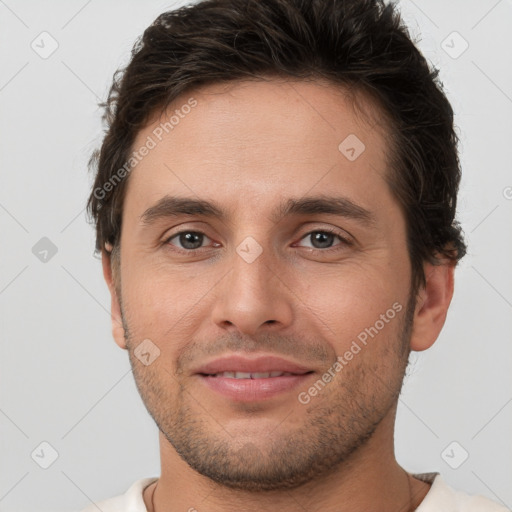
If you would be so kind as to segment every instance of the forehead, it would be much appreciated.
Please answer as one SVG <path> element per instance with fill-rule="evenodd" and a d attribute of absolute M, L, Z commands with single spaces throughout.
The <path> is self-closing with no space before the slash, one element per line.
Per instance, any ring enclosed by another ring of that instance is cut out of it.
<path fill-rule="evenodd" d="M 203 86 L 177 98 L 164 114 L 157 113 L 138 134 L 131 150 L 140 151 L 144 147 L 149 148 L 131 171 L 125 201 L 125 209 L 140 211 L 166 194 L 204 197 L 206 191 L 221 200 L 262 207 L 266 202 L 285 195 L 300 197 L 311 191 L 324 194 L 335 188 L 355 198 L 364 190 L 368 200 L 382 201 L 386 165 L 386 125 L 381 111 L 371 98 L 349 94 L 343 87 L 319 81 L 269 80 L 265 81 L 243 81 Z"/>

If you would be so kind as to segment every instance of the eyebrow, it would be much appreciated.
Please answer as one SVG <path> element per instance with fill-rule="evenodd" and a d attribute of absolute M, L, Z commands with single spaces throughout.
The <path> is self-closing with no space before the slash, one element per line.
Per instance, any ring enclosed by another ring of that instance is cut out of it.
<path fill-rule="evenodd" d="M 277 223 L 286 217 L 291 216 L 324 214 L 331 214 L 355 220 L 366 226 L 373 226 L 376 222 L 375 214 L 345 197 L 338 197 L 323 195 L 310 197 L 296 198 L 290 198 L 282 203 L 275 209 L 270 218 L 272 222 Z M 195 198 L 165 195 L 155 204 L 147 209 L 139 218 L 142 225 L 148 226 L 162 219 L 184 215 L 198 216 L 208 218 L 217 218 L 222 221 L 227 220 L 228 214 L 221 206 L 214 202 Z"/>

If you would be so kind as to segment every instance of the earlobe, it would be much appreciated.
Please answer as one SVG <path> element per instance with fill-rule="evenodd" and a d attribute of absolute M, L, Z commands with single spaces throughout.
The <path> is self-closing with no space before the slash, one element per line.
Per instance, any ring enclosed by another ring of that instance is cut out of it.
<path fill-rule="evenodd" d="M 426 285 L 419 290 L 416 305 L 411 336 L 411 350 L 419 351 L 425 350 L 431 347 L 438 337 L 446 320 L 447 312 L 453 295 L 454 287 L 454 269 L 455 265 L 451 262 L 447 262 L 439 265 L 433 265 L 425 262 L 424 269 L 426 280 Z"/>
<path fill-rule="evenodd" d="M 111 253 L 104 249 L 102 251 L 102 260 L 103 274 L 111 296 L 111 318 L 112 332 L 115 342 L 120 348 L 127 349 L 125 338 L 125 333 L 122 321 L 120 304 L 112 272 Z"/>

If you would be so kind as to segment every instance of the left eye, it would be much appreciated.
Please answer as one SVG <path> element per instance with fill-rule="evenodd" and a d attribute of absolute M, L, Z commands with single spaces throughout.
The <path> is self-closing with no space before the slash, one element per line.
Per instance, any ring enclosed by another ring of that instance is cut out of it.
<path fill-rule="evenodd" d="M 313 231 L 305 235 L 301 240 L 311 239 L 312 246 L 309 246 L 313 249 L 328 249 L 333 247 L 333 240 L 337 238 L 341 243 L 336 245 L 341 245 L 342 243 L 349 244 L 349 241 L 340 235 L 334 232 L 322 230 Z"/>

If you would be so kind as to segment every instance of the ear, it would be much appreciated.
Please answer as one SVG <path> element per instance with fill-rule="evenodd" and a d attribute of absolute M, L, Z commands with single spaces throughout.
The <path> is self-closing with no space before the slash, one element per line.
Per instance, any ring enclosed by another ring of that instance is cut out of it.
<path fill-rule="evenodd" d="M 418 291 L 412 331 L 411 336 L 411 350 L 418 351 L 422 351 L 431 347 L 438 337 L 445 322 L 449 305 L 453 296 L 454 286 L 454 270 L 455 266 L 453 262 L 446 262 L 439 265 L 435 265 L 428 263 L 424 263 L 424 270 L 427 284 Z"/>
<path fill-rule="evenodd" d="M 102 252 L 102 260 L 103 274 L 111 295 L 111 318 L 112 332 L 115 342 L 120 348 L 127 349 L 125 338 L 125 332 L 122 324 L 120 303 L 118 297 L 112 273 L 111 256 L 111 246 L 106 244 L 107 250 L 103 249 Z"/>

